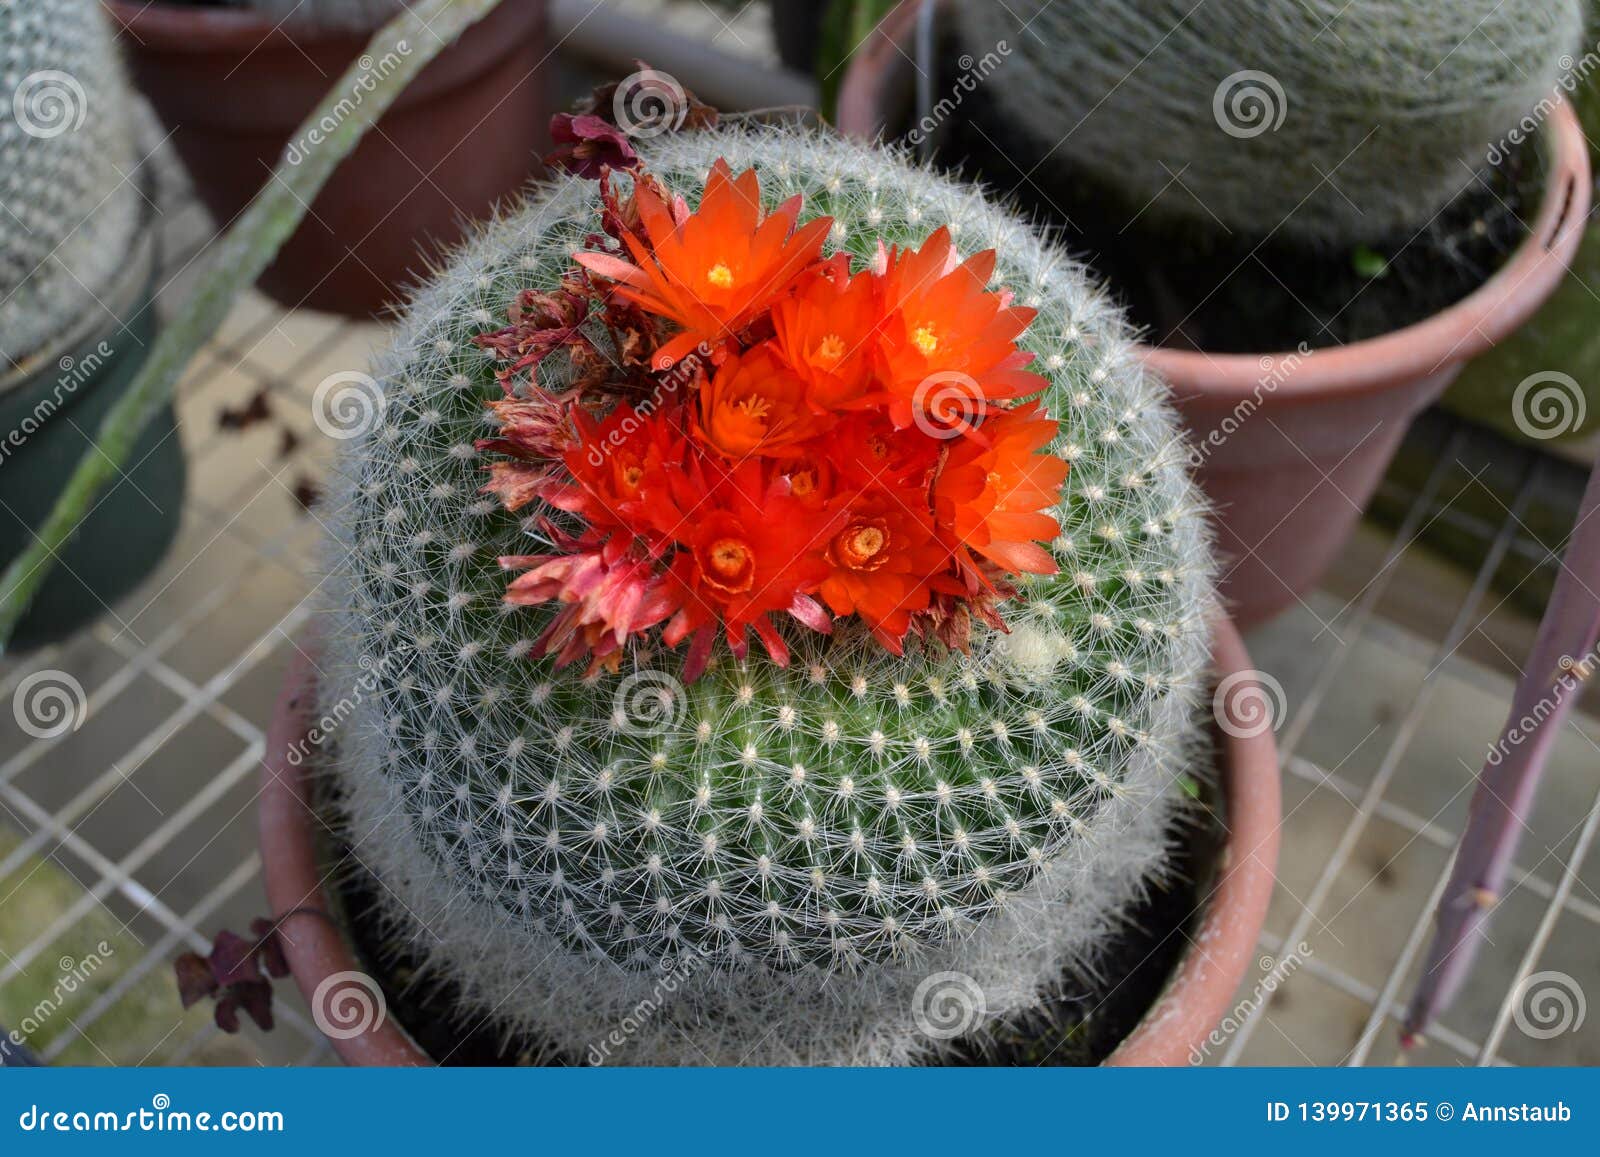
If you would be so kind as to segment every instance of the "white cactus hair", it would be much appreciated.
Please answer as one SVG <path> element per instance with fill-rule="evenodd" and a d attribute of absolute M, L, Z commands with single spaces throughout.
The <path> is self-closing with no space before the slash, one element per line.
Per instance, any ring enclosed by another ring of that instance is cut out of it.
<path fill-rule="evenodd" d="M 0 320 L 0 362 L 18 362 L 40 350 L 74 318 L 100 310 L 95 301 L 124 266 L 139 221 L 141 200 L 127 109 L 131 102 L 107 17 L 97 0 L 10 0 L 0 4 Z"/>
<path fill-rule="evenodd" d="M 1120 192 L 1130 212 L 1153 213 L 1262 237 L 1274 232 L 1336 247 L 1413 232 L 1472 184 L 1494 146 L 1553 91 L 1582 36 L 1584 0 L 1208 0 L 1016 0 L 1006 3 L 947 3 L 963 48 L 977 52 L 1004 40 L 1008 59 L 986 82 L 985 96 L 1052 162 L 1056 177 L 1067 165 Z"/>
<path fill-rule="evenodd" d="M 1201 502 L 1183 470 L 1184 450 L 1161 385 L 1143 370 L 1119 313 L 1084 271 L 982 195 L 888 153 L 797 128 L 767 125 L 659 138 L 645 152 L 649 170 L 693 202 L 714 158 L 758 168 L 769 204 L 804 193 L 806 216 L 833 215 L 830 245 L 869 260 L 878 242 L 915 243 L 946 223 L 964 253 L 998 249 L 1000 282 L 1040 313 L 1023 340 L 1052 384 L 1046 398 L 1063 431 L 1054 449 L 1073 465 L 1059 514 L 1058 577 L 1028 580 L 1005 611 L 1012 633 L 980 632 L 972 654 L 892 656 L 859 634 L 791 631 L 792 667 L 726 654 L 687 689 L 675 683 L 682 655 L 638 644 L 616 674 L 587 682 L 526 655 L 547 613 L 504 606 L 495 556 L 528 550 L 530 524 L 479 494 L 483 464 L 471 444 L 489 433 L 481 403 L 499 390 L 471 335 L 500 324 L 517 289 L 552 286 L 599 218 L 595 183 L 560 177 L 469 244 L 417 298 L 377 373 L 387 397 L 378 425 L 344 452 L 341 489 L 330 497 L 329 611 L 321 706 L 343 720 L 329 764 L 355 856 L 380 879 L 389 931 L 461 990 L 465 1013 L 547 1042 L 568 1058 L 627 1063 L 902 1063 L 931 1055 L 929 977 L 965 977 L 976 1034 L 1093 975 L 1106 940 L 1161 871 L 1183 796 L 1174 781 L 1198 754 L 1194 710 L 1207 663 L 1212 570 Z M 630 702 L 641 677 L 667 698 Z"/>

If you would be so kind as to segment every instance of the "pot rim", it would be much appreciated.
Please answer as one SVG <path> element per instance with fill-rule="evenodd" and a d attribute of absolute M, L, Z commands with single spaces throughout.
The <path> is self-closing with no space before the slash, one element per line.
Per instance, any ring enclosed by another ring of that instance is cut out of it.
<path fill-rule="evenodd" d="M 1582 127 L 1570 102 L 1557 89 L 1551 115 L 1541 127 L 1540 138 L 1549 169 L 1543 196 L 1527 237 L 1493 275 L 1462 300 L 1410 326 L 1346 345 L 1313 350 L 1226 354 L 1139 345 L 1139 352 L 1152 369 L 1188 396 L 1196 394 L 1232 402 L 1256 395 L 1267 381 L 1284 376 L 1270 391 L 1278 405 L 1382 390 L 1422 379 L 1471 360 L 1514 332 L 1545 302 L 1566 272 L 1582 240 L 1592 194 L 1589 154 Z M 924 0 L 900 0 L 849 63 L 839 98 L 839 129 L 847 135 L 868 141 L 880 137 L 883 94 L 903 75 L 908 57 L 906 49 Z"/>
<path fill-rule="evenodd" d="M 1228 828 L 1219 876 L 1205 901 L 1205 914 L 1162 995 L 1105 1063 L 1112 1066 L 1173 1066 L 1188 1063 L 1221 1020 L 1253 961 L 1275 881 L 1281 814 L 1278 756 L 1271 729 L 1255 735 L 1217 735 Z M 312 804 L 310 770 L 288 757 L 305 736 L 315 700 L 314 666 L 304 650 L 297 646 L 268 730 L 262 768 L 259 822 L 263 876 L 270 908 L 296 983 L 316 1018 L 341 974 L 363 972 L 324 890 L 315 827 L 321 821 Z M 434 1064 L 394 1019 L 386 1018 L 361 1035 L 330 1041 L 340 1058 L 349 1065 L 422 1066 Z M 1253 670 L 1242 640 L 1229 619 L 1219 616 L 1213 622 L 1213 662 L 1218 678 L 1246 675 Z"/>
<path fill-rule="evenodd" d="M 247 9 L 203 9 L 156 0 L 101 0 L 121 34 L 129 38 L 137 52 L 197 56 L 239 54 L 248 60 L 275 35 L 304 52 L 320 49 L 350 53 L 352 59 L 366 48 L 382 23 L 367 29 L 322 26 L 302 21 L 274 21 Z M 465 42 L 472 45 L 473 68 L 463 70 L 464 77 L 474 75 L 494 62 L 514 50 L 533 26 L 543 27 L 546 17 L 546 0 L 520 0 L 499 5 L 466 28 L 458 39 L 423 70 L 423 75 L 449 73 L 436 67 Z M 415 99 L 421 77 L 413 80 L 396 104 Z M 464 82 L 453 75 L 443 88 Z M 430 88 L 423 95 L 438 95 Z"/>

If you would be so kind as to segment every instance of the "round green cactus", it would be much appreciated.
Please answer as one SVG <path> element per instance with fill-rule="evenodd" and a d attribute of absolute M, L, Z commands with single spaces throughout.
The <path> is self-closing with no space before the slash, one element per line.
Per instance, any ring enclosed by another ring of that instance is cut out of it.
<path fill-rule="evenodd" d="M 1159 872 L 1181 794 L 1173 780 L 1196 748 L 1192 711 L 1206 668 L 1211 566 L 1201 501 L 1183 471 L 1184 450 L 1159 383 L 1144 371 L 1118 313 L 1081 269 L 981 196 L 886 153 L 799 130 L 768 128 L 667 136 L 646 143 L 645 166 L 693 203 L 715 159 L 758 170 L 768 204 L 803 195 L 803 218 L 833 216 L 829 247 L 868 262 L 879 244 L 915 244 L 945 224 L 964 253 L 998 249 L 998 281 L 1040 312 L 1022 341 L 1052 385 L 1044 398 L 1062 430 L 1052 450 L 1070 463 L 1053 550 L 1060 574 L 1027 578 L 1003 610 L 1009 632 L 977 627 L 970 655 L 931 648 L 897 659 L 863 631 L 789 632 L 791 666 L 720 650 L 704 677 L 685 684 L 681 652 L 636 642 L 617 671 L 587 678 L 529 654 L 554 611 L 505 605 L 498 557 L 527 551 L 536 524 L 481 493 L 496 365 L 471 339 L 502 324 L 518 290 L 553 288 L 601 219 L 595 183 L 568 177 L 547 186 L 471 244 L 417 298 L 371 389 L 345 399 L 360 431 L 343 456 L 342 489 L 330 498 L 330 616 L 321 708 L 336 724 L 331 764 L 349 817 L 351 847 L 384 883 L 395 931 L 459 984 L 468 1005 L 579 1058 L 640 1062 L 905 1062 L 937 1042 L 930 979 L 960 977 L 977 1033 L 1090 969 L 1122 913 Z"/>
<path fill-rule="evenodd" d="M 141 213 L 139 179 L 127 112 L 131 100 L 115 50 L 112 35 L 98 0 L 63 0 L 54 4 L 0 3 L 0 303 L 0 362 L 18 362 L 35 353 L 81 317 L 100 308 L 95 301 L 122 268 Z"/>
<path fill-rule="evenodd" d="M 1215 0 L 1198 8 L 1189 0 L 1026 0 L 1015 4 L 950 4 L 962 45 L 979 54 L 1004 41 L 1006 63 L 984 82 L 996 105 L 1058 166 L 1064 162 L 1119 193 L 1130 215 L 1154 213 L 1258 237 L 1276 233 L 1337 247 L 1412 233 L 1469 186 L 1510 131 L 1551 92 L 1581 37 L 1583 0 L 1454 0 L 1446 4 L 1407 0 Z"/>

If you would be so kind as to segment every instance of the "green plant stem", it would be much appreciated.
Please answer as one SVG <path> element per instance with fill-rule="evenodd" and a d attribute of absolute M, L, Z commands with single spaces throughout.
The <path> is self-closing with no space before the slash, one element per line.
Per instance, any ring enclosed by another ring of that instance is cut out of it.
<path fill-rule="evenodd" d="M 142 431 L 170 400 L 177 380 L 196 351 L 216 331 L 237 298 L 271 263 L 337 166 L 427 63 L 501 0 L 418 0 L 374 35 L 365 53 L 337 80 L 294 137 L 299 163 L 284 159 L 220 243 L 219 249 L 192 297 L 157 338 L 139 374 L 99 426 L 95 445 L 85 453 L 31 544 L 6 569 L 0 580 L 0 650 L 4 649 L 32 599 L 50 573 L 59 552 L 92 508 L 98 494 L 121 471 Z M 383 73 L 375 72 L 373 62 L 397 62 Z"/>

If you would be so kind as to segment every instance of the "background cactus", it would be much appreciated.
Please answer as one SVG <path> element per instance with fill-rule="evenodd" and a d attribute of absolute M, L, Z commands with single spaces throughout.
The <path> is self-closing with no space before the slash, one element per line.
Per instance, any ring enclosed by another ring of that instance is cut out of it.
<path fill-rule="evenodd" d="M 1276 233 L 1339 247 L 1411 233 L 1470 185 L 1492 147 L 1552 90 L 1582 31 L 1582 0 L 1454 0 L 1447 4 L 1390 0 L 1214 0 L 1198 9 L 1188 0 L 1027 0 L 1015 4 L 949 4 L 961 43 L 979 54 L 1002 39 L 1012 51 L 985 95 L 1037 145 L 1035 157 L 1053 156 L 1118 191 L 1130 214 L 1156 212 L 1258 237 Z"/>
<path fill-rule="evenodd" d="M 99 0 L 13 0 L 0 5 L 0 364 L 19 362 L 99 308 L 95 302 L 124 264 L 142 207 L 137 162 L 127 111 L 132 103 Z"/>
<path fill-rule="evenodd" d="M 1211 567 L 1203 517 L 1159 383 L 1143 372 L 1120 317 L 1082 270 L 980 196 L 892 156 L 828 137 L 768 126 L 654 139 L 644 153 L 650 171 L 694 200 L 715 157 L 759 169 L 768 205 L 804 193 L 804 217 L 833 215 L 830 244 L 867 260 L 878 242 L 913 244 L 948 222 L 963 253 L 998 248 L 1001 281 L 1041 312 L 1022 342 L 1038 354 L 1071 473 L 1059 511 L 1058 577 L 1024 579 L 1022 597 L 1005 605 L 1010 635 L 980 629 L 971 655 L 896 659 L 862 634 L 791 631 L 792 667 L 721 655 L 706 676 L 683 688 L 681 653 L 636 645 L 619 673 L 587 682 L 525 657 L 551 610 L 506 607 L 496 557 L 527 549 L 530 523 L 478 492 L 485 476 L 473 442 L 494 432 L 483 403 L 499 394 L 492 363 L 470 338 L 502 323 L 518 289 L 553 287 L 599 219 L 595 183 L 562 178 L 468 246 L 416 300 L 378 371 L 382 392 L 348 396 L 371 417 L 342 457 L 342 483 L 324 516 L 332 528 L 323 710 L 338 721 L 331 764 L 358 858 L 381 879 L 393 932 L 461 987 L 469 1010 L 550 1042 L 569 1057 L 635 1062 L 900 1062 L 922 1055 L 935 987 L 954 977 L 979 1029 L 1032 1007 L 1067 974 L 1084 980 L 1122 912 L 1160 870 L 1181 796 L 1173 781 L 1196 750 L 1192 710 L 1206 663 Z"/>

